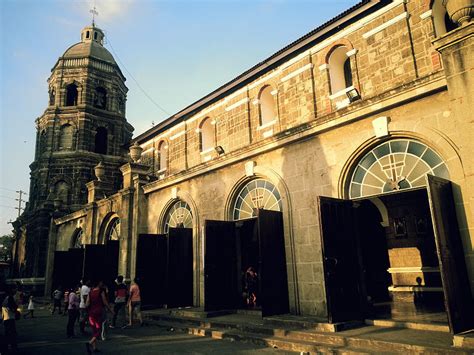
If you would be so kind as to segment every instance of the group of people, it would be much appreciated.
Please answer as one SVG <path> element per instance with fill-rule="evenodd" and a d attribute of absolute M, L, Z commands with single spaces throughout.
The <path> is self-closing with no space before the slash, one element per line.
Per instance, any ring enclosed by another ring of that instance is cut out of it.
<path fill-rule="evenodd" d="M 97 352 L 97 341 L 100 339 L 105 340 L 107 327 L 112 328 L 116 328 L 118 315 L 123 312 L 124 323 L 122 329 L 133 326 L 134 314 L 138 319 L 140 325 L 144 325 L 141 314 L 141 304 L 140 289 L 136 278 L 129 289 L 125 283 L 123 276 L 119 275 L 116 279 L 113 289 L 109 289 L 101 280 L 92 283 L 89 281 L 79 284 L 74 288 L 68 289 L 63 293 L 62 288 L 58 287 L 52 294 L 53 300 L 52 315 L 58 308 L 58 313 L 61 314 L 61 299 L 64 299 L 65 314 L 67 310 L 68 318 L 66 330 L 67 337 L 71 338 L 75 336 L 74 328 L 77 321 L 78 321 L 81 334 L 87 334 L 85 329 L 88 324 L 93 336 L 86 344 L 87 353 Z M 125 314 L 128 306 L 128 323 Z M 111 317 L 111 324 L 108 323 Z"/>

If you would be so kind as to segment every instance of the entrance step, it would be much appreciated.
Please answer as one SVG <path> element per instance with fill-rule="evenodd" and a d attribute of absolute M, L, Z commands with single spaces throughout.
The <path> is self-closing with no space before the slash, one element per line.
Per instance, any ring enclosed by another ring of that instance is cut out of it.
<path fill-rule="evenodd" d="M 196 308 L 188 307 L 190 308 L 185 308 L 169 309 L 169 312 L 166 312 L 172 316 L 181 317 L 185 317 L 201 319 L 215 317 L 233 313 L 233 311 L 221 310 L 223 311 L 205 311 L 201 308 Z"/>
<path fill-rule="evenodd" d="M 368 325 L 372 325 L 384 327 L 391 327 L 412 329 L 432 331 L 450 333 L 449 325 L 439 324 L 427 323 L 409 322 L 393 320 L 377 319 L 366 319 L 365 322 Z"/>
<path fill-rule="evenodd" d="M 264 324 L 274 327 L 295 328 L 305 329 L 312 330 L 320 332 L 337 332 L 345 330 L 356 328 L 364 325 L 364 323 L 360 321 L 355 321 L 335 323 L 328 323 L 323 319 L 315 317 L 300 316 L 286 315 L 280 316 L 264 317 Z"/>
<path fill-rule="evenodd" d="M 267 319 L 263 321 L 257 317 L 237 314 L 221 316 L 210 319 L 203 319 L 175 317 L 169 314 L 146 314 L 147 318 L 157 321 L 161 326 L 165 326 L 192 334 L 233 341 L 249 342 L 290 351 L 317 353 L 339 353 L 352 354 L 375 353 L 435 353 L 439 354 L 462 353 L 471 353 L 462 349 L 452 347 L 453 338 L 449 333 L 403 328 L 391 328 L 376 326 L 368 326 L 336 332 L 323 332 L 312 329 L 304 329 L 292 327 L 277 327 L 269 325 Z"/>
<path fill-rule="evenodd" d="M 473 331 L 469 331 L 461 334 L 454 335 L 453 339 L 453 343 L 455 347 L 470 349 L 474 349 L 474 329 Z"/>

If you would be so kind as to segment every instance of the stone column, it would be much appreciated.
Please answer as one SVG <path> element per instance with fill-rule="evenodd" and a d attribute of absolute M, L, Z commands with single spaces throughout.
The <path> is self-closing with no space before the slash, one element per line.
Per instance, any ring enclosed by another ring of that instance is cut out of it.
<path fill-rule="evenodd" d="M 47 258 L 45 274 L 44 297 L 50 297 L 52 290 L 52 285 L 54 268 L 55 256 L 57 237 L 57 233 L 58 229 L 54 221 L 54 215 L 50 223 L 48 240 L 47 253 Z"/>

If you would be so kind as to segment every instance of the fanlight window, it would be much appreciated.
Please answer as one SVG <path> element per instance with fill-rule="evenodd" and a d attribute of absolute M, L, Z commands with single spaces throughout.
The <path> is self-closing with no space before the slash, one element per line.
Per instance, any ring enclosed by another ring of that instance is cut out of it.
<path fill-rule="evenodd" d="M 167 214 L 165 219 L 165 223 L 164 230 L 166 234 L 170 228 L 193 228 L 193 218 L 192 213 L 190 207 L 186 202 L 179 200 L 172 205 Z"/>
<path fill-rule="evenodd" d="M 82 229 L 80 229 L 76 234 L 73 240 L 72 247 L 73 248 L 84 248 L 84 233 Z"/>
<path fill-rule="evenodd" d="M 120 238 L 120 220 L 119 218 L 115 218 L 111 223 L 107 231 L 105 240 L 107 241 L 110 240 L 119 240 Z"/>
<path fill-rule="evenodd" d="M 423 144 L 414 140 L 402 139 L 397 139 L 381 144 L 366 154 L 359 162 L 352 176 L 349 191 L 350 198 L 356 198 L 366 196 L 375 195 L 397 190 L 413 188 L 425 186 L 425 175 L 429 174 L 445 178 L 449 178 L 448 170 L 446 165 L 435 151 Z"/>
<path fill-rule="evenodd" d="M 258 209 L 262 209 L 278 211 L 282 211 L 282 205 L 281 196 L 277 188 L 269 181 L 261 179 L 257 179 L 249 182 L 242 188 L 234 203 L 233 214 L 233 219 L 237 220 L 255 217 Z"/>

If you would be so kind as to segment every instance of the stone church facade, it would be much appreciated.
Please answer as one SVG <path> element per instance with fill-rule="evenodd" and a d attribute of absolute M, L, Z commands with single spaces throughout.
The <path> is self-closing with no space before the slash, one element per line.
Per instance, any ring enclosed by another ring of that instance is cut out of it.
<path fill-rule="evenodd" d="M 130 159 L 121 149 L 133 131 L 123 116 L 126 88 L 118 66 L 95 67 L 87 64 L 88 70 L 69 69 L 60 83 L 54 71 L 64 63 L 68 50 L 55 67 L 50 82 L 55 91 L 54 102 L 38 121 L 38 149 L 32 168 L 32 190 L 38 191 L 18 225 L 17 261 L 30 260 L 31 243 L 42 243 L 36 252 L 45 254 L 46 259 L 29 276 L 42 277 L 46 293 L 52 288 L 60 254 L 75 249 L 93 250 L 92 246 L 116 245 L 114 271 L 131 280 L 136 276 L 165 282 L 172 296 L 175 277 L 182 277 L 190 296 L 179 305 L 219 309 L 239 306 L 236 300 L 242 292 L 239 277 L 250 265 L 259 271 L 262 314 L 288 313 L 322 317 L 334 322 L 360 317 L 350 309 L 365 310 L 369 304 L 384 301 L 414 305 L 420 293 L 426 301 L 444 303 L 452 332 L 468 327 L 459 310 L 472 300 L 474 277 L 473 231 L 474 225 L 474 149 L 472 112 L 473 82 L 472 76 L 473 24 L 470 20 L 472 1 L 460 10 L 437 0 L 363 1 L 294 42 L 211 93 L 130 141 Z M 75 83 L 82 105 L 63 108 L 68 82 Z M 106 127 L 108 151 L 91 153 L 100 128 Z M 28 238 L 28 226 L 42 215 L 43 237 Z M 96 111 L 98 87 L 106 89 L 108 110 Z M 52 158 L 42 168 L 43 126 L 48 134 L 46 148 Z M 71 126 L 71 138 L 55 139 L 65 124 Z M 171 299 L 160 299 L 156 304 L 172 304 Z M 70 147 L 72 162 L 62 148 Z M 215 300 L 217 291 L 228 301 Z M 56 188 L 59 180 L 66 183 Z"/>

